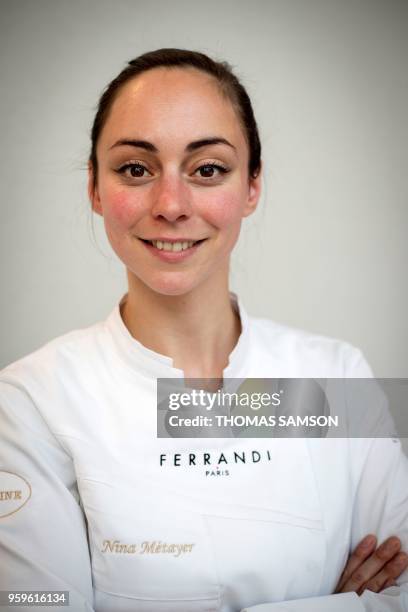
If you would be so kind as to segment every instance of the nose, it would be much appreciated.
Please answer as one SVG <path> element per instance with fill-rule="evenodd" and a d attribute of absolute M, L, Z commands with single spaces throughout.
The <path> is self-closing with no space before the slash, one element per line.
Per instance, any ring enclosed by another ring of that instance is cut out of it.
<path fill-rule="evenodd" d="M 173 222 L 189 218 L 192 213 L 192 209 L 188 187 L 184 185 L 182 179 L 176 176 L 168 177 L 162 176 L 156 183 L 153 190 L 153 203 L 151 208 L 151 212 L 155 219 L 164 219 L 170 222 Z"/>

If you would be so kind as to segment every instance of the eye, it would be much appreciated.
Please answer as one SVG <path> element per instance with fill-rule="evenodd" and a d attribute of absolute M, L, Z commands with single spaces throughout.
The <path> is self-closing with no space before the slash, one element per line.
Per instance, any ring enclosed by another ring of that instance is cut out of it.
<path fill-rule="evenodd" d="M 213 179 L 218 177 L 222 174 L 226 174 L 229 170 L 225 167 L 218 164 L 212 163 L 202 164 L 199 168 L 197 168 L 194 174 L 198 174 L 199 178 L 208 179 Z"/>
<path fill-rule="evenodd" d="M 122 174 L 129 178 L 145 178 L 152 175 L 150 173 L 144 165 L 138 162 L 131 162 L 133 163 L 128 163 L 122 166 L 118 169 L 118 173 Z"/>

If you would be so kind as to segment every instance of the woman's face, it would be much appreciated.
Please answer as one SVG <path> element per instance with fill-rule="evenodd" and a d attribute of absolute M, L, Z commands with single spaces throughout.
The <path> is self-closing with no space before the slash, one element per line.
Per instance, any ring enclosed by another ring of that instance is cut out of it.
<path fill-rule="evenodd" d="M 221 94 L 215 82 L 209 75 L 194 69 L 176 69 L 156 68 L 140 75 L 126 84 L 115 99 L 97 144 L 98 173 L 97 186 L 93 188 L 93 175 L 90 167 L 89 192 L 94 210 L 103 216 L 107 234 L 113 249 L 126 266 L 130 274 L 156 292 L 166 295 L 182 295 L 212 280 L 222 282 L 227 278 L 230 254 L 239 234 L 241 221 L 255 209 L 260 194 L 260 178 L 248 178 L 248 149 L 243 130 L 231 102 Z"/>

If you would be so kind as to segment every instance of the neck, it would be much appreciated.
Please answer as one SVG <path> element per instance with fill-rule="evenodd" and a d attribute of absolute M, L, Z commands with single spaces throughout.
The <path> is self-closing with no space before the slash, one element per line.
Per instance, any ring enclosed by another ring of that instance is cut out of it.
<path fill-rule="evenodd" d="M 122 308 L 122 318 L 131 335 L 146 347 L 158 353 L 172 358 L 174 367 L 183 370 L 186 378 L 210 378 L 223 379 L 223 370 L 228 364 L 228 358 L 238 340 L 241 330 L 240 318 L 231 305 L 228 287 L 228 278 L 226 274 L 221 276 L 217 283 L 205 284 L 183 295 L 172 296 L 160 294 L 150 289 L 132 274 L 128 272 L 129 290 L 127 299 Z"/>

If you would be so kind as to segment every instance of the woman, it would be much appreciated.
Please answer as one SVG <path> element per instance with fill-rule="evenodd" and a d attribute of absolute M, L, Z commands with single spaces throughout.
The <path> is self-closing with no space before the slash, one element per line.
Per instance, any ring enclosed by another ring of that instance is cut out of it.
<path fill-rule="evenodd" d="M 404 610 L 407 586 L 387 588 L 407 566 L 407 556 L 398 552 L 407 542 L 408 466 L 400 445 L 388 439 L 333 440 L 237 439 L 157 439 L 156 434 L 156 378 L 364 377 L 372 375 L 360 352 L 348 345 L 249 317 L 237 297 L 228 291 L 229 260 L 243 219 L 256 209 L 261 187 L 260 143 L 251 105 L 246 93 L 227 66 L 195 52 L 163 49 L 135 58 L 105 90 L 94 121 L 89 169 L 89 196 L 95 213 L 102 215 L 110 244 L 127 269 L 128 292 L 105 322 L 66 334 L 5 369 L 1 375 L 1 400 L 3 487 L 14 494 L 2 523 L 3 589 L 68 590 L 73 610 L 165 612 L 223 611 L 258 610 Z M 376 538 L 364 540 L 340 577 L 350 551 L 369 531 L 385 542 L 374 555 Z"/>

